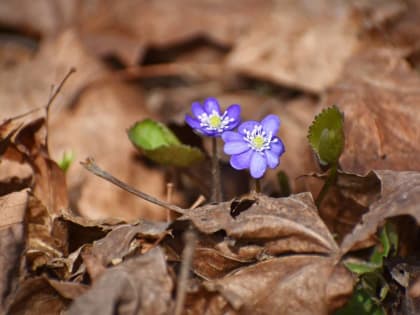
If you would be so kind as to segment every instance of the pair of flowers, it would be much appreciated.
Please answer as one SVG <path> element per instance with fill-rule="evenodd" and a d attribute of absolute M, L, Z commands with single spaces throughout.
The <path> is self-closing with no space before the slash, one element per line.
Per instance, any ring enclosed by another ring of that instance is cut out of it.
<path fill-rule="evenodd" d="M 268 168 L 274 168 L 278 166 L 280 162 L 280 157 L 285 151 L 284 145 L 279 137 L 276 136 L 280 126 L 280 119 L 275 115 L 267 115 L 261 122 L 253 121 L 248 121 L 241 123 L 240 115 L 241 109 L 239 105 L 230 105 L 222 115 L 217 99 L 213 98 L 209 98 L 204 101 L 203 106 L 197 102 L 192 103 L 192 111 L 193 117 L 186 115 L 185 119 L 187 124 L 196 131 L 206 136 L 213 137 L 221 137 L 225 143 L 224 146 L 224 152 L 230 156 L 230 163 L 232 167 L 238 170 L 249 169 L 252 177 L 258 179 L 262 177 Z M 238 127 L 237 132 L 231 131 Z"/>

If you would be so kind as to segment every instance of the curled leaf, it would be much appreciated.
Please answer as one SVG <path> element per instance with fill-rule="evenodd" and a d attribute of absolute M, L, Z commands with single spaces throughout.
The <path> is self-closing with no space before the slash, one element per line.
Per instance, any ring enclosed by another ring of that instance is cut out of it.
<path fill-rule="evenodd" d="M 129 138 L 136 148 L 140 150 L 148 158 L 160 164 L 182 167 L 187 167 L 203 159 L 204 155 L 202 151 L 197 148 L 182 144 L 180 141 L 172 131 L 164 125 L 150 119 L 145 119 L 144 121 L 138 122 L 128 130 L 128 134 Z"/>

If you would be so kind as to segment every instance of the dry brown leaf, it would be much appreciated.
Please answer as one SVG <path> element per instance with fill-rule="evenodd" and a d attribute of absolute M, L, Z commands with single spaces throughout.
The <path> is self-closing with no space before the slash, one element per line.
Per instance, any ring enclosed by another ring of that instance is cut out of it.
<path fill-rule="evenodd" d="M 31 271 L 35 271 L 39 268 L 44 266 L 55 258 L 61 258 L 66 256 L 68 252 L 67 235 L 67 228 L 57 220 L 35 196 L 30 196 L 25 221 L 27 225 L 26 256 L 28 266 Z"/>
<path fill-rule="evenodd" d="M 139 218 L 160 220 L 167 216 L 164 209 L 146 202 L 125 192 L 103 180 L 89 174 L 79 163 L 89 156 L 94 157 L 97 162 L 113 175 L 134 187 L 160 199 L 165 199 L 166 195 L 165 187 L 166 182 L 161 169 L 152 167 L 136 162 L 134 158 L 136 151 L 126 135 L 126 129 L 135 122 L 153 116 L 143 107 L 143 96 L 142 91 L 133 86 L 121 83 L 99 84 L 83 93 L 73 109 L 61 112 L 52 123 L 50 133 L 51 155 L 58 160 L 65 151 L 72 150 L 75 156 L 74 164 L 68 169 L 67 177 L 72 210 L 92 219 L 101 219 L 113 217 L 133 221 Z M 172 202 L 177 203 L 181 200 L 179 195 L 174 193 Z"/>
<path fill-rule="evenodd" d="M 9 194 L 0 198 L 0 256 L 0 313 L 4 313 L 10 295 L 16 290 L 17 282 L 19 274 L 20 261 L 24 248 L 24 231 L 23 220 L 25 211 L 27 204 L 28 195 L 27 191 L 22 191 Z"/>
<path fill-rule="evenodd" d="M 147 251 L 150 248 L 143 249 L 144 241 L 154 242 L 163 237 L 166 233 L 167 223 L 159 222 L 154 222 L 142 221 L 133 225 L 123 224 L 115 227 L 103 238 L 97 240 L 89 247 L 82 250 L 82 257 L 90 277 L 93 281 L 106 270 L 107 267 L 120 264 L 127 256 Z M 138 241 L 136 238 L 140 238 Z"/>
<path fill-rule="evenodd" d="M 344 64 L 356 49 L 358 45 L 358 28 L 351 11 L 349 4 L 336 1 L 290 1 L 274 6 L 272 11 L 258 22 L 253 30 L 243 36 L 229 57 L 229 65 L 238 71 L 284 85 L 315 92 L 320 92 L 333 83 L 338 77 Z"/>
<path fill-rule="evenodd" d="M 233 217 L 231 213 L 232 201 L 216 205 L 208 205 L 187 211 L 173 226 L 176 230 L 177 224 L 188 218 L 201 233 L 208 234 L 208 240 L 202 236 L 196 250 L 193 265 L 194 272 L 214 280 L 204 281 L 205 287 L 212 292 L 219 292 L 230 305 L 222 304 L 219 298 L 211 298 L 205 303 L 200 298 L 190 307 L 213 309 L 209 314 L 223 314 L 227 312 L 234 314 L 272 314 L 273 310 L 278 314 L 290 314 L 291 309 L 295 314 L 326 314 L 344 303 L 353 290 L 353 280 L 347 270 L 339 263 L 337 246 L 332 236 L 320 218 L 309 193 L 304 193 L 285 198 L 271 198 L 261 195 L 249 196 L 248 199 L 256 198 L 254 203 L 248 203 L 249 208 L 244 208 Z M 226 232 L 226 237 L 221 236 L 220 232 Z M 281 259 L 274 256 L 285 255 Z"/>
<path fill-rule="evenodd" d="M 238 241 L 246 242 L 245 246 L 255 245 L 269 255 L 278 255 L 291 252 L 304 253 L 334 254 L 338 248 L 332 236 L 319 216 L 310 194 L 302 193 L 286 198 L 270 198 L 263 195 L 256 195 L 256 202 L 250 207 L 234 217 L 230 214 L 231 208 L 231 201 L 216 205 L 209 205 L 187 211 L 179 220 L 189 219 L 199 231 L 209 234 L 222 230 L 226 232 L 227 236 Z"/>
<path fill-rule="evenodd" d="M 159 248 L 155 248 L 143 255 L 136 256 L 125 261 L 119 265 L 108 269 L 102 275 L 94 284 L 91 289 L 81 296 L 77 298 L 66 313 L 69 315 L 98 314 L 107 315 L 118 314 L 122 315 L 129 314 L 139 314 L 152 315 L 167 314 L 171 306 L 171 300 L 172 282 L 167 271 L 166 261 L 163 253 Z"/>
<path fill-rule="evenodd" d="M 14 140 L 15 144 L 22 153 L 26 155 L 26 160 L 32 167 L 34 175 L 34 183 L 32 192 L 43 204 L 51 216 L 56 217 L 60 215 L 63 210 L 68 207 L 67 188 L 65 174 L 59 167 L 56 162 L 50 159 L 48 149 L 45 143 L 45 139 L 42 132 L 46 133 L 46 122 L 44 118 L 39 118 L 29 123 L 20 129 Z"/>
<path fill-rule="evenodd" d="M 368 211 L 368 206 L 380 197 L 380 182 L 376 175 L 372 172 L 365 176 L 338 171 L 337 179 L 333 186 L 329 190 L 321 205 L 320 211 L 320 215 L 326 224 L 335 236 L 336 242 L 341 242 L 344 236 L 350 233 L 356 224 L 360 222 L 362 215 Z M 321 182 L 327 180 L 328 173 L 312 173 L 305 175 L 317 179 Z M 360 245 L 368 247 L 372 245 L 372 239 Z"/>
<path fill-rule="evenodd" d="M 78 31 L 83 38 L 86 46 L 102 56 L 115 55 L 123 62 L 131 65 L 141 58 L 146 48 L 160 46 L 166 47 L 172 45 L 202 36 L 214 41 L 222 45 L 232 45 L 235 41 L 239 34 L 246 31 L 253 22 L 256 15 L 264 15 L 273 5 L 272 1 L 245 0 L 240 3 L 220 1 L 196 1 L 192 0 L 164 1 L 140 1 L 125 0 L 116 2 L 112 1 L 102 1 L 90 3 L 74 0 L 57 1 L 53 0 L 44 0 L 35 3 L 27 0 L 12 1 L 3 1 L 0 7 L 0 20 L 10 27 L 25 29 L 38 33 L 46 37 L 54 35 L 66 28 L 72 27 Z"/>
<path fill-rule="evenodd" d="M 0 197 L 0 229 L 5 229 L 17 223 L 22 223 L 24 219 L 26 209 L 28 201 L 28 193 L 27 189 L 22 191 L 13 193 Z"/>
<path fill-rule="evenodd" d="M 51 118 L 64 107 L 69 106 L 83 89 L 90 83 L 102 76 L 107 72 L 101 62 L 95 59 L 91 54 L 82 44 L 78 35 L 73 30 L 67 30 L 54 37 L 49 38 L 42 42 L 38 52 L 30 61 L 20 64 L 13 68 L 4 70 L 0 74 L 0 101 L 2 105 L 2 110 L 0 118 L 8 118 L 42 106 L 46 104 L 50 95 L 52 85 L 57 85 L 64 77 L 71 68 L 76 68 L 77 72 L 68 80 L 56 99 L 56 106 L 52 106 Z M 37 117 L 43 112 L 37 112 Z M 4 3 L 0 4 L 0 11 Z M 11 81 L 10 78 L 16 78 Z M 19 9 L 16 11 L 23 11 Z"/>
<path fill-rule="evenodd" d="M 307 255 L 297 255 L 281 258 L 270 259 L 242 269 L 226 277 L 212 281 L 204 282 L 205 287 L 211 291 L 218 291 L 232 306 L 240 314 L 274 314 L 284 315 L 288 314 L 319 315 L 329 314 L 334 309 L 344 304 L 353 289 L 353 283 L 351 275 L 343 266 L 337 266 L 335 259 L 326 257 Z"/>
<path fill-rule="evenodd" d="M 27 315 L 56 315 L 65 309 L 66 309 L 69 304 L 69 300 L 64 298 L 58 294 L 56 290 L 45 277 L 34 277 L 28 279 L 21 283 L 6 314 Z"/>
<path fill-rule="evenodd" d="M 398 216 L 407 215 L 412 216 L 420 225 L 420 172 L 373 171 L 381 183 L 381 198 L 370 205 L 369 210 L 362 218 L 362 222 L 355 227 L 352 233 L 345 237 L 341 245 L 341 249 L 344 255 L 360 242 L 364 241 L 374 234 L 380 225 L 384 223 L 385 219 Z"/>
<path fill-rule="evenodd" d="M 420 96 L 419 92 L 420 82 L 420 74 L 411 68 L 409 64 L 396 54 L 382 51 L 382 52 L 369 52 L 354 57 L 347 66 L 342 80 L 328 92 L 322 102 L 323 106 L 337 105 L 344 114 L 345 118 L 345 149 L 340 159 L 340 163 L 344 170 L 352 173 L 365 174 L 373 169 L 412 170 L 420 170 L 418 141 L 420 133 Z"/>
<path fill-rule="evenodd" d="M 194 256 L 192 267 L 195 273 L 202 278 L 207 280 L 212 279 L 221 278 L 230 272 L 250 262 L 242 258 L 244 254 L 242 254 L 241 260 L 234 256 L 240 256 L 238 255 L 228 255 L 217 249 L 206 247 L 201 247 L 199 246 L 195 249 Z"/>

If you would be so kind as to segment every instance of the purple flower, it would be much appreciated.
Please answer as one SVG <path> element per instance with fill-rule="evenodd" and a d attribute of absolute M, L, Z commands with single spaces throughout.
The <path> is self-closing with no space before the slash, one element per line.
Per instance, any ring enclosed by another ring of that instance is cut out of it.
<path fill-rule="evenodd" d="M 185 120 L 187 124 L 198 132 L 204 135 L 214 137 L 219 137 L 224 131 L 232 130 L 238 126 L 240 122 L 240 106 L 235 104 L 228 107 L 226 111 L 222 114 L 221 113 L 218 101 L 214 98 L 207 98 L 204 102 L 203 106 L 197 102 L 192 103 L 192 112 L 195 117 L 194 118 L 186 114 Z"/>
<path fill-rule="evenodd" d="M 225 154 L 231 155 L 230 163 L 233 168 L 240 170 L 249 168 L 252 177 L 257 179 L 263 176 L 267 168 L 274 168 L 278 166 L 280 162 L 280 157 L 285 151 L 284 145 L 279 137 L 275 137 L 280 127 L 280 119 L 275 115 L 267 115 L 261 122 L 253 121 L 246 121 L 240 125 L 237 132 L 227 131 L 222 134 L 222 138 L 225 142 L 224 149 Z"/>

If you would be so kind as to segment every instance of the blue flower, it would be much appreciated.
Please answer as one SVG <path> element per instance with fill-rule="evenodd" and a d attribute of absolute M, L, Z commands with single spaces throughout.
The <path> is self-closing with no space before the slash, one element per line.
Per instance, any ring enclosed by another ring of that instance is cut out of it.
<path fill-rule="evenodd" d="M 225 154 L 231 155 L 230 163 L 233 168 L 240 170 L 249 168 L 251 176 L 257 179 L 263 176 L 267 168 L 274 168 L 278 166 L 280 162 L 280 157 L 285 151 L 284 145 L 280 138 L 276 137 L 278 131 L 280 126 L 280 119 L 275 115 L 267 115 L 261 122 L 253 121 L 246 121 L 240 125 L 237 132 L 227 131 L 222 134 L 222 138 L 225 142 L 224 149 Z"/>
<path fill-rule="evenodd" d="M 223 132 L 232 130 L 238 126 L 240 122 L 240 106 L 235 104 L 228 107 L 226 111 L 222 114 L 221 113 L 218 101 L 214 98 L 207 98 L 204 102 L 203 106 L 197 102 L 192 103 L 192 112 L 195 118 L 188 115 L 185 116 L 185 120 L 187 124 L 198 132 L 204 135 L 214 137 L 219 137 Z"/>

